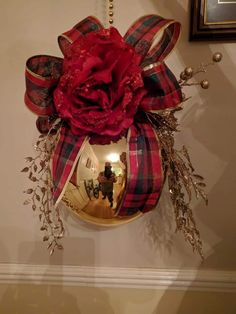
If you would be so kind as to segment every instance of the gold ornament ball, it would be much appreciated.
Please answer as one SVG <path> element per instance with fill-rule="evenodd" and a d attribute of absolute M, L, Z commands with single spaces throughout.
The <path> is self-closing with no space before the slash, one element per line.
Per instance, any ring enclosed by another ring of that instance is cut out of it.
<path fill-rule="evenodd" d="M 184 71 L 184 73 L 185 73 L 187 77 L 192 77 L 193 73 L 193 68 L 191 67 L 186 67 Z"/>
<path fill-rule="evenodd" d="M 109 16 L 113 16 L 113 12 L 111 11 L 109 11 Z"/>
<path fill-rule="evenodd" d="M 223 56 L 222 53 L 218 52 L 217 52 L 215 53 L 214 53 L 212 58 L 214 62 L 220 62 L 221 61 Z"/>
<path fill-rule="evenodd" d="M 109 4 L 109 9 L 113 9 L 113 7 L 114 7 L 112 3 Z"/>
<path fill-rule="evenodd" d="M 202 80 L 200 83 L 201 87 L 204 89 L 208 89 L 209 87 L 209 81 L 207 80 Z"/>
<path fill-rule="evenodd" d="M 114 20 L 113 22 L 113 19 L 109 19 L 109 24 L 113 24 Z"/>

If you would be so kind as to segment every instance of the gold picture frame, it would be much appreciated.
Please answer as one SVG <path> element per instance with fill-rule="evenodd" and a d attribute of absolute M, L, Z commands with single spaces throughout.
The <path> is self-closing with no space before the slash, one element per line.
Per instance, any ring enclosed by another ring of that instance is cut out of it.
<path fill-rule="evenodd" d="M 213 40 L 222 40 L 220 41 L 236 40 L 236 0 L 191 0 L 191 11 L 190 34 L 190 41 Z"/>

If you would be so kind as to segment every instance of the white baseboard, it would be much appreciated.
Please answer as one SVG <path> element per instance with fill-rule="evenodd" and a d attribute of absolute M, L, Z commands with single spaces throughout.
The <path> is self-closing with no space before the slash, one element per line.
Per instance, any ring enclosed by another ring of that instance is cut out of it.
<path fill-rule="evenodd" d="M 207 291 L 236 292 L 236 271 L 197 270 L 157 269 L 131 268 L 95 267 L 70 266 L 66 265 L 61 266 L 53 265 L 40 265 L 18 264 L 0 264 L 0 284 L 37 284 L 52 285 L 75 286 L 105 287 L 122 288 L 157 289 L 192 290 Z"/>

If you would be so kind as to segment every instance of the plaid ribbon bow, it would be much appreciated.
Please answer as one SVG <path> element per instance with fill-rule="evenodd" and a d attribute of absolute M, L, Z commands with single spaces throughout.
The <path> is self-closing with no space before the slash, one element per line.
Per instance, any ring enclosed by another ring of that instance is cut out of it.
<path fill-rule="evenodd" d="M 165 110 L 176 107 L 182 100 L 182 95 L 180 87 L 175 77 L 164 61 L 175 45 L 180 35 L 180 24 L 172 20 L 168 20 L 156 15 L 148 15 L 141 18 L 130 27 L 124 37 L 125 42 L 133 46 L 140 59 L 140 65 L 142 69 L 143 80 L 147 93 L 140 103 L 139 109 L 145 111 Z M 127 141 L 128 145 L 127 160 L 128 168 L 126 189 L 119 210 L 119 216 L 132 215 L 138 211 L 147 212 L 155 207 L 159 199 L 164 181 L 164 177 L 158 139 L 156 133 L 150 124 L 135 121 L 128 131 Z M 43 133 L 47 132 L 49 125 L 48 118 L 56 114 L 53 99 L 53 91 L 57 85 L 62 74 L 63 58 L 45 55 L 36 55 L 27 60 L 26 67 L 26 85 L 25 102 L 27 107 L 39 116 L 37 120 L 38 129 Z M 54 186 L 53 198 L 56 206 L 58 204 L 72 175 L 86 139 L 86 136 L 74 136 L 68 126 L 62 125 L 60 133 L 60 137 L 52 157 L 52 174 Z M 96 18 L 89 16 L 57 38 L 63 55 L 67 46 L 71 45 L 74 41 L 90 32 L 96 31 L 104 27 Z M 151 48 L 155 36 L 163 30 L 162 38 Z M 152 92 L 155 86 L 155 93 Z M 152 87 L 149 92 L 149 86 Z"/>

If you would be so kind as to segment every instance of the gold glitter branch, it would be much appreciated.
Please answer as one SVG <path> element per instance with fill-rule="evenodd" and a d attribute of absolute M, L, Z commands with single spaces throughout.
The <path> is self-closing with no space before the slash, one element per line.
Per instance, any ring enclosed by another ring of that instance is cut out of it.
<path fill-rule="evenodd" d="M 171 111 L 164 111 L 158 114 L 147 112 L 146 115 L 148 119 L 157 132 L 161 148 L 163 160 L 163 168 L 164 168 L 168 183 L 170 196 L 174 207 L 177 231 L 182 231 L 186 240 L 190 243 L 193 249 L 197 251 L 203 259 L 202 246 L 199 230 L 197 229 L 190 203 L 192 199 L 192 191 L 194 191 L 197 198 L 202 197 L 207 205 L 207 197 L 204 191 L 205 184 L 203 177 L 196 173 L 192 164 L 187 150 L 185 146 L 179 151 L 174 148 L 174 134 L 177 130 L 178 124 L 176 117 L 174 115 L 175 112 L 182 109 L 180 107 Z"/>
<path fill-rule="evenodd" d="M 223 57 L 221 53 L 219 52 L 217 52 L 212 55 L 212 61 L 207 63 L 202 63 L 195 69 L 191 67 L 186 67 L 183 72 L 180 73 L 180 78 L 179 83 L 182 88 L 188 86 L 198 85 L 202 87 L 204 89 L 208 89 L 210 85 L 209 81 L 206 79 L 201 80 L 200 82 L 192 81 L 191 82 L 192 78 L 200 73 L 206 73 L 209 66 L 212 66 L 216 64 L 217 63 L 221 62 L 221 61 Z"/>
<path fill-rule="evenodd" d="M 41 227 L 40 230 L 44 232 L 43 241 L 48 242 L 48 248 L 50 251 L 50 255 L 54 253 L 55 248 L 59 249 L 63 248 L 60 241 L 64 234 L 64 227 L 58 208 L 54 208 L 52 199 L 53 191 L 53 186 L 51 170 L 51 166 L 50 166 L 52 154 L 58 141 L 60 132 L 61 122 L 58 118 L 53 124 L 47 135 L 40 135 L 35 147 L 37 153 L 36 157 L 26 157 L 27 166 L 23 168 L 21 172 L 27 173 L 28 177 L 34 186 L 24 191 L 29 197 L 24 201 L 24 205 L 29 205 L 30 203 L 34 212 L 37 208 L 39 212 L 39 219 L 41 223 Z"/>

